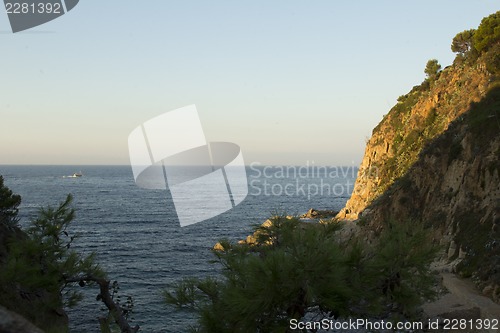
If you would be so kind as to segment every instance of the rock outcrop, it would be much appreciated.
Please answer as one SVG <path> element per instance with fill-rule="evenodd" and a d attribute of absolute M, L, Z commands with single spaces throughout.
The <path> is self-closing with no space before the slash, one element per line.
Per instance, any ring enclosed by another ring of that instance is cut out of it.
<path fill-rule="evenodd" d="M 459 54 L 453 65 L 446 68 L 436 76 L 413 88 L 411 92 L 399 98 L 397 103 L 373 131 L 373 135 L 368 142 L 352 196 L 338 215 L 338 219 L 356 220 L 359 225 L 367 226 L 365 234 L 374 236 L 385 227 L 387 221 L 408 220 L 422 224 L 433 229 L 436 241 L 442 245 L 445 259 L 453 264 L 454 272 L 466 277 L 472 277 L 481 290 L 486 290 L 493 300 L 500 302 L 500 40 L 498 36 L 490 38 L 490 48 L 469 55 Z M 499 13 L 492 15 L 498 25 Z"/>
<path fill-rule="evenodd" d="M 480 101 L 492 85 L 492 75 L 487 71 L 485 66 L 480 64 L 473 66 L 456 64 L 444 69 L 433 82 L 425 81 L 422 85 L 414 87 L 408 94 L 400 97 L 397 103 L 374 130 L 366 146 L 364 157 L 360 166 L 352 195 L 345 206 L 337 216 L 342 219 L 357 219 L 359 215 L 397 179 L 406 173 L 411 165 L 417 161 L 419 154 L 427 144 L 446 130 L 451 122 L 467 111 L 472 103 Z"/>
<path fill-rule="evenodd" d="M 8 310 L 1 306 L 0 307 L 0 332 L 5 333 L 43 333 L 43 331 L 38 328 L 31 323 L 23 317 L 18 314 Z"/>
<path fill-rule="evenodd" d="M 492 284 L 492 289 L 497 290 L 496 301 L 500 300 L 500 104 L 500 87 L 495 87 L 480 102 L 473 105 L 463 116 L 451 123 L 445 132 L 425 148 L 417 162 L 412 165 L 406 174 L 389 187 L 385 193 L 372 203 L 369 211 L 362 217 L 372 229 L 382 228 L 385 221 L 392 219 L 410 219 L 434 228 L 437 240 L 444 246 L 449 260 L 460 259 L 455 270 L 465 276 L 474 276 L 480 284 Z"/>
<path fill-rule="evenodd" d="M 338 211 L 328 210 L 318 210 L 311 208 L 304 214 L 300 215 L 300 218 L 307 219 L 321 219 L 332 218 L 336 216 L 339 212 Z"/>

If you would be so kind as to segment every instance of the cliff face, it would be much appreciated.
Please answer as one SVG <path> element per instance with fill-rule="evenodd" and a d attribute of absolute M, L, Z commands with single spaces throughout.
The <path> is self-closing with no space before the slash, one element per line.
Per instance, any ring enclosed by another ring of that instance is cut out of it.
<path fill-rule="evenodd" d="M 421 85 L 415 87 L 406 95 L 400 97 L 397 103 L 373 131 L 372 136 L 367 144 L 352 195 L 345 207 L 337 216 L 342 219 L 357 219 L 364 209 L 379 196 L 397 179 L 406 173 L 412 164 L 416 162 L 421 151 L 430 141 L 444 132 L 452 121 L 467 111 L 472 103 L 481 100 L 492 85 L 491 76 L 483 64 L 479 63 L 473 66 L 458 64 L 450 66 L 439 73 L 437 78 L 426 81 Z"/>
<path fill-rule="evenodd" d="M 451 123 L 446 131 L 432 142 L 423 150 L 418 159 L 409 169 L 407 173 L 388 188 L 385 193 L 373 202 L 363 215 L 362 221 L 373 230 L 384 228 L 385 221 L 406 219 L 432 227 L 435 232 L 436 242 L 440 242 L 447 254 L 447 260 L 461 259 L 456 267 L 456 272 L 468 277 L 473 276 L 482 288 L 487 287 L 485 293 L 490 294 L 496 301 L 500 301 L 500 85 L 490 90 L 480 102 L 473 104 L 467 112 Z"/>
<path fill-rule="evenodd" d="M 353 193 L 345 207 L 336 218 L 357 220 L 359 226 L 366 226 L 367 235 L 375 235 L 387 226 L 388 221 L 410 221 L 423 224 L 433 230 L 436 242 L 440 243 L 445 251 L 444 259 L 453 263 L 453 269 L 462 276 L 473 277 L 484 293 L 500 303 L 500 29 L 500 11 L 483 20 L 466 50 L 464 44 L 453 65 L 435 74 L 403 96 L 375 129 L 367 145 Z M 489 43 L 486 47 L 474 48 L 474 43 L 484 45 L 485 39 Z"/>
<path fill-rule="evenodd" d="M 44 332 L 32 324 L 23 317 L 16 313 L 10 311 L 1 306 L 0 307 L 0 332 L 5 333 L 42 333 Z"/>

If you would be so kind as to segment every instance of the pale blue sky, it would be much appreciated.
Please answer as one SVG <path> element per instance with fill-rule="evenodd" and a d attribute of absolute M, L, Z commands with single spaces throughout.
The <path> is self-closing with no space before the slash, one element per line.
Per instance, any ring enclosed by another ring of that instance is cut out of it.
<path fill-rule="evenodd" d="M 136 126 L 157 115 L 190 104 L 196 104 L 208 141 L 233 141 L 241 146 L 246 163 L 259 162 L 263 164 L 300 164 L 357 165 L 362 159 L 366 138 L 399 97 L 424 79 L 423 69 L 428 58 L 437 58 L 444 67 L 452 62 L 451 40 L 456 33 L 477 26 L 483 18 L 499 9 L 500 1 L 486 0 L 464 1 L 313 1 L 187 1 L 114 1 L 82 0 L 72 11 L 56 20 L 22 33 L 12 34 L 6 14 L 0 13 L 0 164 L 128 164 L 127 136 Z"/>

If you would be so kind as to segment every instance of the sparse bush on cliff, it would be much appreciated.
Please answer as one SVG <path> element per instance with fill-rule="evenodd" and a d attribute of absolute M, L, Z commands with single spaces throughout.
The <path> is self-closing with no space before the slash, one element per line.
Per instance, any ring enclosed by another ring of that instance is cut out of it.
<path fill-rule="evenodd" d="M 484 57 L 484 58 L 486 65 L 486 69 L 491 73 L 497 76 L 500 75 L 500 41 L 499 41 L 491 47 Z"/>
<path fill-rule="evenodd" d="M 437 59 L 430 59 L 426 64 L 424 71 L 430 81 L 431 80 L 436 79 L 437 75 L 441 69 L 441 65 L 439 63 Z"/>
<path fill-rule="evenodd" d="M 378 171 L 377 176 L 365 177 L 357 177 L 354 192 L 363 194 L 350 199 L 339 216 L 354 218 L 380 196 L 399 178 L 403 176 L 418 159 L 420 153 L 435 139 L 445 131 L 449 124 L 463 114 L 497 84 L 500 73 L 500 11 L 483 19 L 479 27 L 461 32 L 454 37 L 451 47 L 454 52 L 458 53 L 453 64 L 441 71 L 439 63 L 434 59 L 429 60 L 424 70 L 428 77 L 420 84 L 413 87 L 410 92 L 398 98 L 397 103 L 374 129 L 362 164 L 369 168 L 376 167 Z"/>
<path fill-rule="evenodd" d="M 339 235 L 340 224 L 305 224 L 294 218 L 278 217 L 271 219 L 272 224 L 257 228 L 254 244 L 221 242 L 219 247 L 214 252 L 223 269 L 223 277 L 200 280 L 189 279 L 181 281 L 170 291 L 164 291 L 165 301 L 177 307 L 195 310 L 199 315 L 199 327 L 193 330 L 199 332 L 286 332 L 291 319 L 300 319 L 310 312 L 319 311 L 325 315 L 338 317 L 357 316 L 379 316 L 385 318 L 394 318 L 398 316 L 411 317 L 422 300 L 431 296 L 430 288 L 432 284 L 428 266 L 434 257 L 434 249 L 427 240 L 426 232 L 407 223 L 399 224 L 393 223 L 382 233 L 380 242 L 374 247 L 369 247 L 359 239 L 344 241 Z"/>
<path fill-rule="evenodd" d="M 457 34 L 452 40 L 451 49 L 453 52 L 458 53 L 462 55 L 467 55 L 473 48 L 473 38 L 475 31 L 475 29 L 469 29 L 471 30 L 466 30 Z"/>
<path fill-rule="evenodd" d="M 484 53 L 497 45 L 500 40 L 500 12 L 497 12 L 487 17 L 483 18 L 480 25 L 477 29 L 471 29 L 460 32 L 452 39 L 451 50 L 458 54 L 454 62 L 460 64 L 466 60 L 470 63 L 475 62 L 482 53 Z M 498 52 L 489 52 L 493 55 Z"/>
<path fill-rule="evenodd" d="M 490 16 L 483 18 L 477 30 L 474 34 L 473 39 L 475 49 L 479 52 L 484 52 L 486 51 L 497 42 L 500 41 L 500 11 L 490 15 Z"/>

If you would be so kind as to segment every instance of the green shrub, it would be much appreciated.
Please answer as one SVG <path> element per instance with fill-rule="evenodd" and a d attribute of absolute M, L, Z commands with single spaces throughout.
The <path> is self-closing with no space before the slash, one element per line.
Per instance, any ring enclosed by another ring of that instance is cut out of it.
<path fill-rule="evenodd" d="M 492 46 L 485 56 L 486 69 L 491 73 L 495 75 L 500 75 L 500 42 L 498 42 Z"/>
<path fill-rule="evenodd" d="M 424 70 L 425 73 L 429 79 L 430 80 L 434 80 L 437 76 L 439 72 L 441 69 L 441 65 L 439 64 L 437 59 L 431 59 L 430 61 L 429 59 Z"/>
<path fill-rule="evenodd" d="M 425 127 L 427 127 L 432 126 L 435 121 L 436 121 L 437 117 L 437 112 L 435 108 L 432 108 L 429 113 L 425 120 Z"/>
<path fill-rule="evenodd" d="M 488 50 L 492 45 L 500 40 L 500 11 L 482 19 L 481 23 L 478 28 L 474 34 L 473 38 L 473 42 L 475 49 L 479 52 L 483 52 Z"/>
<path fill-rule="evenodd" d="M 18 220 L 17 216 L 18 212 L 18 207 L 21 202 L 21 198 L 19 195 L 15 195 L 9 188 L 4 185 L 4 181 L 3 176 L 0 175 L 0 223 L 3 223 L 11 227 L 17 225 Z"/>
<path fill-rule="evenodd" d="M 453 39 L 452 41 L 451 50 L 456 53 L 458 53 L 463 56 L 468 54 L 474 46 L 473 45 L 473 38 L 475 31 L 475 29 L 470 29 L 457 34 Z"/>
<path fill-rule="evenodd" d="M 36 219 L 32 221 L 25 233 L 21 233 L 22 236 L 12 237 L 8 244 L 8 252 L 0 271 L 0 280 L 1 304 L 8 308 L 21 314 L 41 327 L 49 330 L 54 323 L 49 322 L 42 316 L 49 311 L 59 311 L 64 306 L 74 306 L 81 298 L 81 294 L 69 287 L 77 283 L 67 283 L 66 279 L 73 278 L 80 275 L 89 274 L 96 276 L 103 276 L 103 272 L 95 262 L 93 253 L 85 256 L 78 253 L 71 248 L 75 236 L 70 236 L 67 229 L 74 217 L 74 210 L 70 207 L 72 198 L 69 194 L 67 199 L 56 208 L 49 207 L 41 209 Z M 32 300 L 29 308 L 19 302 L 20 295 L 28 299 Z"/>
<path fill-rule="evenodd" d="M 356 237 L 349 241 L 341 239 L 338 232 L 341 224 L 305 224 L 294 218 L 277 217 L 272 219 L 272 226 L 259 227 L 256 232 L 256 243 L 252 245 L 221 241 L 222 249 L 213 251 L 223 268 L 222 277 L 197 280 L 190 279 L 182 280 L 171 290 L 166 290 L 163 294 L 166 302 L 177 307 L 195 310 L 200 317 L 197 332 L 285 332 L 291 318 L 300 319 L 307 313 L 318 310 L 336 316 L 380 316 L 386 318 L 394 314 L 396 308 L 401 316 L 408 317 L 413 316 L 418 305 L 426 298 L 431 296 L 431 275 L 428 267 L 436 252 L 423 229 L 408 223 L 389 223 L 376 247 L 370 247 Z"/>
<path fill-rule="evenodd" d="M 392 301 L 398 312 L 406 317 L 413 317 L 422 301 L 434 297 L 432 286 L 434 281 L 429 266 L 437 252 L 437 248 L 433 245 L 428 233 L 422 225 L 408 221 L 404 222 L 388 221 L 385 231 L 381 234 L 374 252 L 373 266 L 380 274 L 377 278 L 381 286 L 386 301 Z"/>

